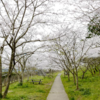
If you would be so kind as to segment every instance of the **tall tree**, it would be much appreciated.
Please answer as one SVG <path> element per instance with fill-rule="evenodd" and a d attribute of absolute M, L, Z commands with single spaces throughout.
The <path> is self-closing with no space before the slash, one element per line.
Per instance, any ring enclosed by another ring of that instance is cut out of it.
<path fill-rule="evenodd" d="M 7 84 L 3 95 L 3 98 L 5 98 L 8 92 L 9 87 L 10 83 L 11 73 L 12 75 L 12 70 L 13 70 L 16 63 L 15 61 L 16 53 L 17 49 L 21 46 L 26 43 L 27 44 L 31 42 L 36 42 L 41 40 L 34 38 L 37 35 L 36 28 L 39 24 L 39 27 L 41 26 L 40 24 L 45 24 L 48 20 L 47 15 L 50 15 L 48 11 L 50 7 L 50 2 L 53 2 L 49 0 L 18 0 L 12 0 L 8 2 L 7 0 L 1 0 L 0 5 L 2 5 L 2 10 L 0 14 L 0 17 L 2 21 L 3 29 L 5 34 L 4 35 L 9 37 L 6 40 L 6 42 L 9 47 L 11 52 L 10 59 L 9 67 L 8 78 Z M 27 36 L 32 37 L 30 38 L 24 38 Z"/>
<path fill-rule="evenodd" d="M 52 46 L 52 47 L 55 52 L 57 55 L 57 59 L 60 60 L 60 66 L 62 63 L 67 70 L 73 74 L 74 82 L 75 84 L 76 82 L 76 88 L 78 91 L 79 87 L 79 85 L 78 78 L 79 80 L 78 73 L 79 71 L 78 70 L 80 67 L 82 58 L 83 58 L 92 45 L 92 42 L 91 44 L 87 46 L 87 42 L 88 43 L 86 39 L 82 40 L 81 34 L 80 36 L 78 32 L 77 33 L 73 31 L 68 31 L 66 28 L 66 31 L 63 31 L 67 34 L 63 37 L 59 38 L 59 39 L 54 41 L 54 44 L 56 45 Z"/>
<path fill-rule="evenodd" d="M 7 36 L 2 36 L 1 34 L 1 36 L 3 39 L 1 44 L 0 45 L 1 45 L 0 48 L 0 99 L 2 96 L 2 61 L 3 53 L 5 45 L 6 39 L 9 37 Z M 1 32 L 3 33 L 5 31 L 2 30 Z"/>

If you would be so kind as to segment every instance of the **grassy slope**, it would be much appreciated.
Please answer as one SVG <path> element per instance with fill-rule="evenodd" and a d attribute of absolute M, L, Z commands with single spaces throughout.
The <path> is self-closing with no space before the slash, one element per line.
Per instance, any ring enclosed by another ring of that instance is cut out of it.
<path fill-rule="evenodd" d="M 33 84 L 29 82 L 28 83 L 25 79 L 23 86 L 19 86 L 18 83 L 19 82 L 11 84 L 10 87 L 9 92 L 6 98 L 1 100 L 46 100 L 48 94 L 51 88 L 51 87 L 56 75 L 58 74 L 56 73 L 53 78 L 49 78 L 47 77 L 43 78 L 42 76 L 36 76 L 31 79 L 43 79 L 42 82 L 43 80 L 42 84 L 39 85 L 38 83 Z"/>
<path fill-rule="evenodd" d="M 76 87 L 75 86 L 73 83 L 73 79 L 71 76 L 71 81 L 68 82 L 67 77 L 64 78 L 63 75 L 61 77 L 63 84 L 65 88 L 66 93 L 67 93 L 70 100 L 100 100 L 100 76 L 97 74 L 93 76 L 91 76 L 89 72 L 87 72 L 84 79 L 82 80 L 80 77 L 79 80 L 79 89 L 80 87 L 79 91 L 75 90 Z M 79 76 L 81 76 L 81 73 L 79 73 Z"/>

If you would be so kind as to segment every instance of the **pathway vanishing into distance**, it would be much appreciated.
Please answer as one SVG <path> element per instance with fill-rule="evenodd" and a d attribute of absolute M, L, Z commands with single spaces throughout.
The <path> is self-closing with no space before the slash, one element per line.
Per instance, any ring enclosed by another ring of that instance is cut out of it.
<path fill-rule="evenodd" d="M 69 100 L 67 95 L 64 89 L 60 76 L 62 74 L 58 74 L 58 75 L 55 80 L 49 94 L 47 98 L 47 100 Z"/>

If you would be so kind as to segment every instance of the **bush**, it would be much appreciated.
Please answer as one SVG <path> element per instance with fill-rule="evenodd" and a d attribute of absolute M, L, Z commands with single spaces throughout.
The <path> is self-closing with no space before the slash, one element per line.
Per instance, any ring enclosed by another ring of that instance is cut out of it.
<path fill-rule="evenodd" d="M 17 87 L 18 86 L 22 86 L 22 83 L 18 83 Z"/>
<path fill-rule="evenodd" d="M 91 93 L 90 89 L 85 89 L 83 93 L 83 95 L 90 95 Z"/>
<path fill-rule="evenodd" d="M 84 88 L 80 88 L 82 89 L 79 89 L 79 91 L 84 91 Z"/>
<path fill-rule="evenodd" d="M 75 100 L 74 96 L 73 98 L 72 96 L 70 100 Z"/>

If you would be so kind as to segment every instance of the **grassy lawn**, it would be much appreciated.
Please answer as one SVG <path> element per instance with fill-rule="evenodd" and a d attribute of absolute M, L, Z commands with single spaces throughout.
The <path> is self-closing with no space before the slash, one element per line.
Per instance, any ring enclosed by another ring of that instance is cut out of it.
<path fill-rule="evenodd" d="M 43 83 L 39 85 L 38 83 L 32 84 L 34 83 L 26 82 L 28 81 L 24 80 L 23 86 L 20 86 L 18 83 L 18 82 L 11 84 L 9 90 L 7 97 L 4 99 L 1 100 L 46 100 L 48 94 L 51 88 L 53 82 L 55 78 L 58 73 L 55 73 L 53 78 L 51 78 L 45 77 L 45 78 L 42 76 L 35 76 L 31 79 L 43 79 L 42 82 Z M 4 91 L 4 88 L 3 89 Z"/>
<path fill-rule="evenodd" d="M 75 90 L 76 88 L 74 84 L 73 83 L 73 79 L 71 75 L 71 79 L 72 80 L 68 81 L 67 76 L 65 78 L 62 73 L 61 78 L 66 92 L 67 93 L 70 100 L 100 100 L 100 75 L 99 77 L 98 73 L 93 76 L 90 76 L 92 75 L 88 72 L 87 72 L 84 79 L 79 78 L 79 90 Z M 81 73 L 79 73 L 79 76 L 81 76 Z"/>

